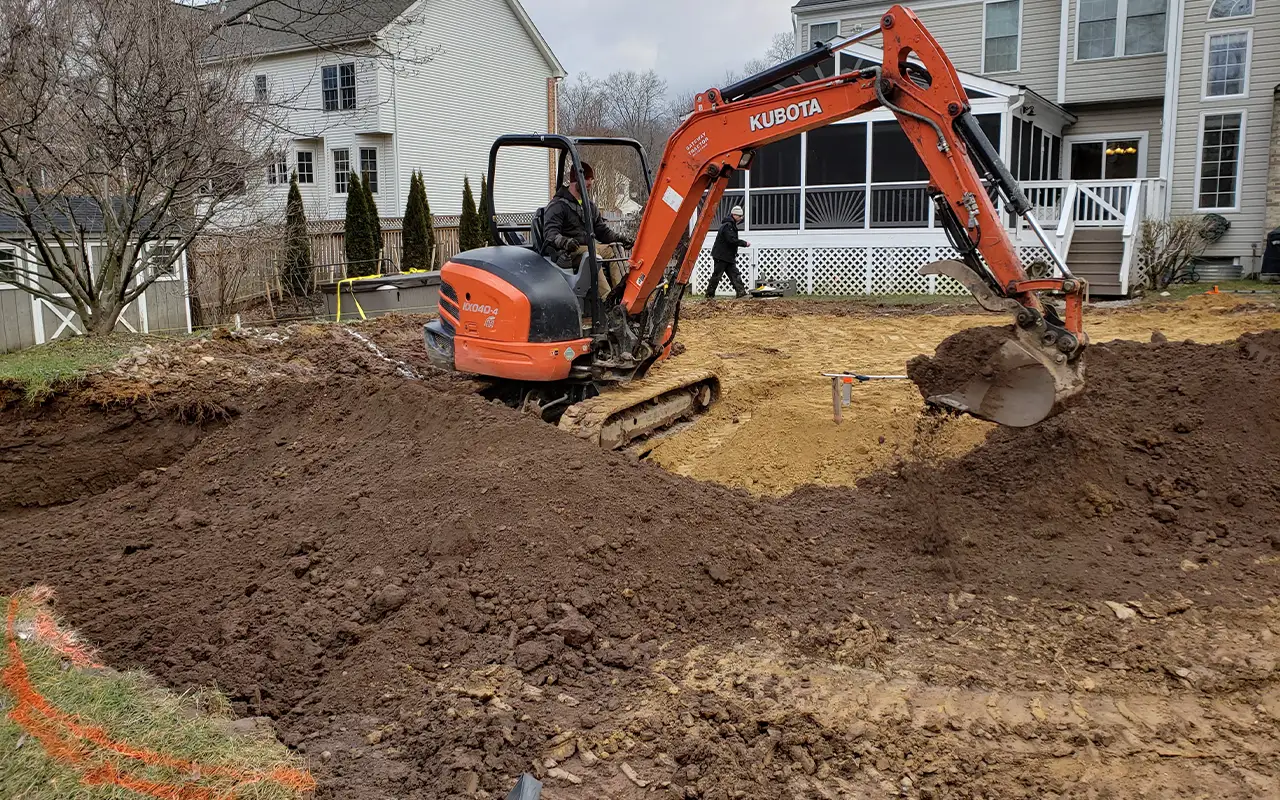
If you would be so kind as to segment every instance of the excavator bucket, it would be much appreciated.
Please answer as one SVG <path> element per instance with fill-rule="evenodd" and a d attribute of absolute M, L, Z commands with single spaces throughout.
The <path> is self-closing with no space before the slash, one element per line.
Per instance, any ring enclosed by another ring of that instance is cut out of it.
<path fill-rule="evenodd" d="M 1011 427 L 1028 427 L 1036 424 L 1053 414 L 1060 404 L 1083 388 L 1083 367 L 1079 360 L 1071 364 L 1058 353 L 1024 341 L 1022 336 L 1016 336 L 1003 344 L 989 360 L 980 375 L 970 380 L 960 391 L 927 398 L 928 403 Z"/>
<path fill-rule="evenodd" d="M 1063 401 L 1080 391 L 1084 385 L 1083 365 L 1079 358 L 1072 362 L 1054 347 L 1041 344 L 1034 332 L 1012 327 L 1013 335 L 995 351 L 979 374 L 958 391 L 926 398 L 929 404 L 968 414 L 1010 427 L 1027 427 L 1038 423 L 1054 413 Z M 964 262 L 944 260 L 922 266 L 920 274 L 945 276 L 962 284 L 985 310 L 995 312 L 1016 312 L 1020 307 L 1016 301 L 997 295 Z"/>

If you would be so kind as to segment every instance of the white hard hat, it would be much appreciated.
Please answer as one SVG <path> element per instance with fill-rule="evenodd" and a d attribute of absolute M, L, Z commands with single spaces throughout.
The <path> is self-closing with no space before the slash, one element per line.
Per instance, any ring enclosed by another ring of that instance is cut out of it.
<path fill-rule="evenodd" d="M 740 216 L 744 216 L 744 211 L 742 206 L 734 205 L 730 211 L 731 215 Z"/>

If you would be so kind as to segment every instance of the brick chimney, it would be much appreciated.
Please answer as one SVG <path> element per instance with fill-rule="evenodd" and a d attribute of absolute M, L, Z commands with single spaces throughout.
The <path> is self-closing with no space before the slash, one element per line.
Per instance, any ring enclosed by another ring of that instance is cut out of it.
<path fill-rule="evenodd" d="M 1266 229 L 1270 231 L 1280 226 L 1280 84 L 1275 89 L 1273 103 L 1273 108 L 1269 154 L 1269 164 L 1267 190 L 1266 221 Z"/>

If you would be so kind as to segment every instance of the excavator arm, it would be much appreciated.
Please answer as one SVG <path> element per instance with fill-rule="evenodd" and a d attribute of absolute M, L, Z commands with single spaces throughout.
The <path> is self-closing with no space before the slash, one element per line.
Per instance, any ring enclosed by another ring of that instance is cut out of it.
<path fill-rule="evenodd" d="M 610 322 L 611 365 L 622 372 L 639 366 L 640 373 L 662 356 L 674 337 L 680 301 L 722 195 L 734 171 L 748 168 L 756 148 L 881 107 L 891 109 L 930 174 L 930 190 L 939 220 L 962 259 L 930 266 L 930 271 L 957 279 L 988 309 L 1013 312 L 1016 331 L 985 375 L 958 393 L 930 401 L 1009 425 L 1033 424 L 1051 413 L 1054 405 L 1082 387 L 1081 354 L 1087 343 L 1081 314 L 1087 285 L 1072 275 L 1031 215 L 1031 206 L 977 124 L 953 64 L 912 11 L 896 5 L 882 16 L 880 28 L 844 42 L 823 46 L 767 72 L 722 90 L 712 89 L 697 96 L 694 110 L 669 139 L 629 258 L 629 271 Z M 767 88 L 877 31 L 883 37 L 882 65 L 770 92 Z M 1055 276 L 1029 280 L 988 190 L 987 183 L 1003 194 L 1007 209 L 1027 219 L 1055 261 Z M 1064 312 L 1041 298 L 1041 292 L 1059 293 L 1065 300 Z M 704 208 L 689 239 L 684 239 L 701 203 Z"/>

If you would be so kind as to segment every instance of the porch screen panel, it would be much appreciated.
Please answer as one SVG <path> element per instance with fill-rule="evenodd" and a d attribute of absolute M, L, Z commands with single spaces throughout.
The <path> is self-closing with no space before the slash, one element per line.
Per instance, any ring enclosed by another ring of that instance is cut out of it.
<path fill-rule="evenodd" d="M 832 185 L 863 184 L 866 180 L 867 123 L 854 123 L 828 126 L 809 132 L 807 138 L 806 185 Z"/>
<path fill-rule="evenodd" d="M 930 177 L 927 169 L 908 138 L 896 121 L 873 122 L 872 129 L 872 183 L 927 181 Z"/>
<path fill-rule="evenodd" d="M 872 154 L 870 210 L 870 223 L 872 227 L 927 227 L 929 223 L 930 205 L 927 191 L 928 171 L 908 138 L 896 121 L 872 123 Z"/>
<path fill-rule="evenodd" d="M 807 133 L 805 225 L 808 230 L 861 228 L 865 226 L 868 132 L 867 123 L 852 123 L 821 128 Z"/>
<path fill-rule="evenodd" d="M 997 113 L 995 114 L 976 114 L 975 116 L 980 128 L 993 147 L 998 151 L 1002 151 L 1002 124 L 1001 115 Z"/>
<path fill-rule="evenodd" d="M 751 168 L 749 202 L 749 222 L 752 229 L 799 229 L 799 220 L 801 171 L 801 136 L 797 135 L 757 149 Z"/>
<path fill-rule="evenodd" d="M 753 189 L 769 187 L 800 186 L 800 145 L 801 137 L 797 135 L 784 140 L 767 145 L 756 150 L 754 160 L 751 166 L 751 185 Z"/>

